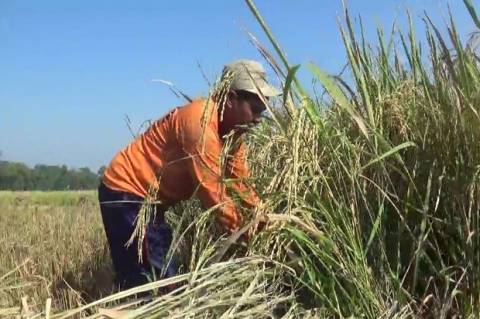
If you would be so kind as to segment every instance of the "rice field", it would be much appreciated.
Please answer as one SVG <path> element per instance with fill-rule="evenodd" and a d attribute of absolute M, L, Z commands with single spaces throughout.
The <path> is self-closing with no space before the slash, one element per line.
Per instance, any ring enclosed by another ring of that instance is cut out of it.
<path fill-rule="evenodd" d="M 123 292 L 116 292 L 107 281 L 111 273 L 94 193 L 83 195 L 85 199 L 56 200 L 54 205 L 38 199 L 37 204 L 28 204 L 28 200 L 16 200 L 16 194 L 2 194 L 10 200 L 2 201 L 2 225 L 8 225 L 2 239 L 0 268 L 5 275 L 0 286 L 1 314 L 25 314 L 28 304 L 38 317 L 65 318 L 88 316 L 95 319 L 107 314 L 128 318 L 372 318 L 480 318 L 480 95 L 480 61 L 472 41 L 463 43 L 452 18 L 444 34 L 425 16 L 426 39 L 418 39 L 412 27 L 403 31 L 393 27 L 388 35 L 379 27 L 376 43 L 366 43 L 362 26 L 355 24 L 345 10 L 339 34 L 344 42 L 349 64 L 343 77 L 329 75 L 313 64 L 305 65 L 315 78 L 317 87 L 312 93 L 295 77 L 299 66 L 292 65 L 252 2 L 246 1 L 271 42 L 272 52 L 252 37 L 253 42 L 271 65 L 282 82 L 284 95 L 269 110 L 269 116 L 261 126 L 251 132 L 249 161 L 253 173 L 250 181 L 258 190 L 263 202 L 255 212 L 246 212 L 249 227 L 262 218 L 268 219 L 266 226 L 248 245 L 236 240 L 245 229 L 229 237 L 221 236 L 215 227 L 213 210 L 203 211 L 194 200 L 172 208 L 166 216 L 176 231 L 171 253 L 179 258 L 182 269 L 180 276 L 157 281 Z M 470 0 L 463 0 L 478 30 L 470 39 L 475 40 L 480 31 L 480 21 Z M 178 289 L 162 295 L 162 287 L 176 283 Z M 150 292 L 150 301 L 135 297 L 141 292 Z"/>
<path fill-rule="evenodd" d="M 16 312 L 22 299 L 26 297 L 31 312 L 44 310 L 46 299 L 51 298 L 55 309 L 63 309 L 74 307 L 113 291 L 111 267 L 95 191 L 35 192 L 15 192 L 1 191 L 0 196 L 0 223 L 2 230 L 0 237 L 0 318 L 6 312 Z"/>

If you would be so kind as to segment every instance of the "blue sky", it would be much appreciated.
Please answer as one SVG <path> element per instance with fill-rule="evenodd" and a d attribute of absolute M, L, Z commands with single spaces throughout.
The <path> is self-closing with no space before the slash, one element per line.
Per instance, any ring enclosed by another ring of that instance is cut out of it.
<path fill-rule="evenodd" d="M 209 89 L 196 63 L 201 64 L 208 77 L 212 79 L 220 72 L 223 64 L 239 58 L 261 59 L 259 55 L 249 42 L 244 30 L 252 31 L 262 42 L 268 43 L 244 2 L 239 0 L 191 1 L 103 1 L 99 0 L 67 1 L 56 0 L 28 1 L 0 0 L 0 141 L 1 159 L 36 164 L 65 164 L 71 167 L 89 167 L 94 170 L 110 161 L 114 154 L 131 141 L 131 135 L 125 121 L 127 114 L 135 130 L 146 120 L 159 118 L 168 110 L 183 103 L 164 86 L 151 80 L 159 78 L 169 80 L 192 96 L 205 94 Z M 260 1 L 256 3 L 293 63 L 305 63 L 311 61 L 330 72 L 339 72 L 345 60 L 336 20 L 342 9 L 341 0 L 282 0 Z M 405 8 L 409 8 L 416 20 L 416 26 L 421 29 L 421 14 L 426 9 L 441 26 L 447 13 L 447 3 L 451 6 L 461 34 L 475 30 L 461 0 L 349 0 L 351 14 L 362 15 L 369 37 L 373 37 L 376 24 L 389 26 L 395 18 L 401 26 L 405 26 Z M 480 0 L 474 0 L 475 5 L 480 8 Z"/>

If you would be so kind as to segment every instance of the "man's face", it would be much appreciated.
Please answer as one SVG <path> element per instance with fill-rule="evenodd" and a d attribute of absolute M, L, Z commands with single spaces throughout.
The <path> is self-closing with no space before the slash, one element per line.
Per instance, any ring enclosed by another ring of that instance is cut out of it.
<path fill-rule="evenodd" d="M 260 123 L 261 119 L 261 114 L 267 109 L 260 98 L 256 94 L 245 91 L 231 91 L 229 94 L 224 114 L 223 124 L 227 132 L 233 129 L 238 133 L 244 133 L 248 127 L 254 126 Z"/>

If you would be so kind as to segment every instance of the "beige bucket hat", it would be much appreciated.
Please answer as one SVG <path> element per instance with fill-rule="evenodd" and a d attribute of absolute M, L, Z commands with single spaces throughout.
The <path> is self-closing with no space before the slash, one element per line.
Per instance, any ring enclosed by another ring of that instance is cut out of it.
<path fill-rule="evenodd" d="M 244 90 L 259 95 L 258 89 L 266 97 L 271 97 L 281 95 L 281 92 L 267 82 L 266 77 L 266 73 L 263 67 L 259 62 L 252 60 L 242 59 L 230 63 L 225 66 L 222 73 L 222 77 L 225 77 L 228 73 L 230 76 L 230 90 Z"/>

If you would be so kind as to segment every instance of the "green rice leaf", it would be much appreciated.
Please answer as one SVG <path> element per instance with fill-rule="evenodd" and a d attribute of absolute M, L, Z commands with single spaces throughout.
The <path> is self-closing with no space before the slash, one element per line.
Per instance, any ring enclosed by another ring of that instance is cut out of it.
<path fill-rule="evenodd" d="M 471 0 L 464 0 L 464 3 L 468 10 L 473 21 L 477 27 L 478 28 L 480 29 L 480 19 L 479 19 L 475 9 Z"/>
<path fill-rule="evenodd" d="M 401 150 L 410 147 L 416 146 L 416 144 L 412 142 L 405 142 L 401 144 L 400 144 L 372 160 L 360 169 L 361 171 L 370 166 L 376 163 L 381 161 L 386 158 L 390 156 L 395 155 Z"/>
<path fill-rule="evenodd" d="M 307 65 L 309 69 L 324 87 L 331 97 L 335 103 L 344 109 L 351 116 L 358 126 L 364 136 L 368 139 L 368 134 L 367 127 L 363 119 L 353 108 L 351 104 L 348 99 L 338 85 L 333 77 L 324 72 L 314 64 L 311 63 Z"/>
<path fill-rule="evenodd" d="M 292 83 L 295 77 L 296 72 L 297 72 L 300 67 L 300 65 L 296 65 L 290 68 L 289 68 L 287 76 L 283 90 L 283 105 L 286 105 L 286 102 L 288 94 L 290 91 Z"/>
<path fill-rule="evenodd" d="M 364 255 L 368 255 L 367 254 L 372 243 L 375 237 L 378 232 L 379 227 L 384 213 L 384 205 L 382 204 L 379 209 L 379 211 L 374 223 L 372 230 L 369 236 L 369 237 L 365 250 Z"/>

